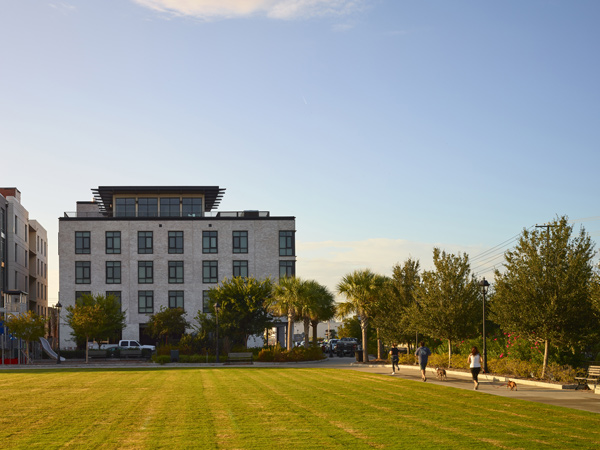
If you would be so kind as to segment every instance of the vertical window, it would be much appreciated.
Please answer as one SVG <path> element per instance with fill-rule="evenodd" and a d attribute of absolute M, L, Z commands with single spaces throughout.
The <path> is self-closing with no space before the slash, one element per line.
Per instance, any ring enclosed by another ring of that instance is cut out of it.
<path fill-rule="evenodd" d="M 168 263 L 169 283 L 184 283 L 184 265 L 183 261 L 169 261 Z"/>
<path fill-rule="evenodd" d="M 180 217 L 180 198 L 172 198 L 166 197 L 168 198 L 160 198 L 160 217 Z"/>
<path fill-rule="evenodd" d="M 138 254 L 153 254 L 153 231 L 138 231 Z"/>
<path fill-rule="evenodd" d="M 138 198 L 138 217 L 158 217 L 158 198 Z"/>
<path fill-rule="evenodd" d="M 182 198 L 182 217 L 202 217 L 202 198 Z"/>
<path fill-rule="evenodd" d="M 233 261 L 233 276 L 236 277 L 248 277 L 248 261 L 244 260 L 240 260 L 242 261 Z"/>
<path fill-rule="evenodd" d="M 217 231 L 203 231 L 203 253 L 218 253 L 217 238 Z"/>
<path fill-rule="evenodd" d="M 290 277 L 295 276 L 295 261 L 280 261 L 279 264 L 279 277 L 282 278 Z"/>
<path fill-rule="evenodd" d="M 106 284 L 121 284 L 121 261 L 106 261 Z"/>
<path fill-rule="evenodd" d="M 169 308 L 184 308 L 184 291 L 169 291 L 168 296 L 169 294 Z"/>
<path fill-rule="evenodd" d="M 122 305 L 121 295 L 121 291 L 106 291 L 106 296 L 107 298 L 113 296 L 120 306 L 121 305 Z"/>
<path fill-rule="evenodd" d="M 153 314 L 153 291 L 138 291 L 138 313 L 145 314 Z"/>
<path fill-rule="evenodd" d="M 279 231 L 279 256 L 294 256 L 295 252 L 294 235 L 294 231 Z"/>
<path fill-rule="evenodd" d="M 121 254 L 121 231 L 107 231 L 105 235 L 106 236 L 105 240 L 106 244 L 106 254 Z"/>
<path fill-rule="evenodd" d="M 115 217 L 136 217 L 136 205 L 135 198 L 116 198 L 115 201 Z"/>
<path fill-rule="evenodd" d="M 233 253 L 248 253 L 248 231 L 233 231 Z"/>
<path fill-rule="evenodd" d="M 153 261 L 138 261 L 138 284 L 149 284 L 153 283 Z"/>
<path fill-rule="evenodd" d="M 90 254 L 90 231 L 75 231 L 75 254 Z"/>
<path fill-rule="evenodd" d="M 203 283 L 218 283 L 218 265 L 217 261 L 203 261 Z"/>
<path fill-rule="evenodd" d="M 75 294 L 75 302 L 76 304 L 80 303 L 80 299 L 84 296 L 89 295 L 91 295 L 91 291 L 76 291 Z"/>
<path fill-rule="evenodd" d="M 75 261 L 75 272 L 76 284 L 91 284 L 91 261 Z"/>
<path fill-rule="evenodd" d="M 184 253 L 183 240 L 183 231 L 169 231 L 168 236 L 168 253 L 173 254 L 180 254 Z"/>
<path fill-rule="evenodd" d="M 205 313 L 209 313 L 209 292 L 211 292 L 207 290 L 203 290 L 202 293 L 202 301 L 203 299 L 202 308 L 202 312 Z"/>

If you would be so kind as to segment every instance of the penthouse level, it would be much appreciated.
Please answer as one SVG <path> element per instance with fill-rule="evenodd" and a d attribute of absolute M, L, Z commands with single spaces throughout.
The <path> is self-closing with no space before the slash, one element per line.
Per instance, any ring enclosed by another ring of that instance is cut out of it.
<path fill-rule="evenodd" d="M 73 305 L 78 297 L 86 293 L 107 295 L 112 294 L 119 298 L 127 317 L 127 325 L 122 334 L 122 339 L 135 339 L 149 343 L 153 342 L 145 333 L 145 327 L 151 314 L 165 308 L 183 307 L 191 320 L 199 311 L 208 312 L 208 292 L 225 278 L 250 276 L 260 279 L 295 275 L 295 216 L 272 216 L 269 212 L 253 210 L 230 212 L 215 212 L 226 190 L 217 186 L 103 186 L 93 190 L 94 200 L 77 202 L 77 209 L 59 218 L 59 239 L 60 299 L 63 306 Z M 75 347 L 68 325 L 61 322 L 61 348 Z"/>

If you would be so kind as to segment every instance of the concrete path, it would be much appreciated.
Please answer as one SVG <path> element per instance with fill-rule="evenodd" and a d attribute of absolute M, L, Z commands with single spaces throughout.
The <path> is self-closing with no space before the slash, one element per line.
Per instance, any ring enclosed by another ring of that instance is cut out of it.
<path fill-rule="evenodd" d="M 147 361 L 94 361 L 87 364 L 81 361 L 67 361 L 61 364 L 49 361 L 30 365 L 8 365 L 0 366 L 0 370 L 47 369 L 67 369 L 71 368 L 84 369 L 113 368 L 147 368 L 208 367 L 235 368 L 244 367 L 248 368 L 271 367 L 305 368 L 309 367 L 322 368 L 333 368 L 343 370 L 353 370 L 393 377 L 399 377 L 417 382 L 422 383 L 420 371 L 417 366 L 400 366 L 400 370 L 395 375 L 391 375 L 391 365 L 370 364 L 356 363 L 354 358 L 342 357 L 332 357 L 321 361 L 296 363 L 256 363 L 247 366 L 215 364 L 169 364 L 162 366 Z M 517 380 L 517 390 L 513 391 L 506 388 L 506 382 L 508 378 L 485 375 L 479 375 L 480 384 L 478 393 L 514 398 L 587 411 L 600 414 L 600 385 L 595 393 L 589 390 L 562 389 L 561 385 L 524 380 Z M 455 371 L 447 371 L 447 381 L 436 380 L 434 368 L 427 368 L 427 383 L 436 384 L 459 389 L 466 389 L 473 390 L 473 384 L 470 373 Z"/>

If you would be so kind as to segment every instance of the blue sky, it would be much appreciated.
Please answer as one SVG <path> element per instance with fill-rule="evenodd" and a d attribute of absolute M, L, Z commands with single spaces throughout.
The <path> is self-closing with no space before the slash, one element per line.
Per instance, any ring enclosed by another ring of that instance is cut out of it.
<path fill-rule="evenodd" d="M 227 188 L 220 210 L 258 209 L 297 217 L 298 276 L 315 279 L 333 288 L 341 276 L 354 269 L 368 267 L 389 275 L 392 265 L 413 255 L 428 269 L 434 246 L 475 256 L 509 240 L 523 229 L 565 214 L 597 240 L 600 235 L 597 189 L 600 131 L 599 1 L 544 0 L 489 2 L 474 1 L 332 0 L 131 0 L 75 1 L 0 0 L 0 185 L 20 188 L 23 206 L 49 230 L 51 293 L 58 290 L 56 244 L 59 215 L 92 196 L 90 189 L 102 185 L 217 185 Z M 473 263 L 477 274 L 492 279 L 488 266 Z"/>

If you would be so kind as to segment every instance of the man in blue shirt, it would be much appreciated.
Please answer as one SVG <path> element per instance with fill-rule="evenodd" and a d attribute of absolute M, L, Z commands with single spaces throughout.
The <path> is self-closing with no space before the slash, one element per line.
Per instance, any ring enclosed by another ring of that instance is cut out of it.
<path fill-rule="evenodd" d="M 418 360 L 420 367 L 422 375 L 422 379 L 425 383 L 427 379 L 426 376 L 426 368 L 428 360 L 428 356 L 431 355 L 430 349 L 425 346 L 422 340 L 419 344 L 420 346 L 415 353 L 416 356 L 418 356 Z"/>

